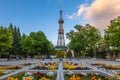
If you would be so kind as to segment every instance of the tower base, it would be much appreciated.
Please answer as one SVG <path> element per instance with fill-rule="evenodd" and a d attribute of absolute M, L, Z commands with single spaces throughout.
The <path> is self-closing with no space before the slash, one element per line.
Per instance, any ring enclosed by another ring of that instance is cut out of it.
<path fill-rule="evenodd" d="M 66 51 L 67 50 L 67 46 L 55 46 L 54 49 L 57 50 L 62 50 Z"/>

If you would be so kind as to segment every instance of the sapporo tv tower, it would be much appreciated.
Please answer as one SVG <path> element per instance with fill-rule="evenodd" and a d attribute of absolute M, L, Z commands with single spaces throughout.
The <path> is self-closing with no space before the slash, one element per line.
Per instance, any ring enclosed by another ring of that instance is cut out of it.
<path fill-rule="evenodd" d="M 64 32 L 63 25 L 64 21 L 62 17 L 62 10 L 60 10 L 60 16 L 58 22 L 59 26 L 58 33 L 57 46 L 56 44 L 55 50 L 65 50 L 66 52 L 67 48 L 65 45 L 65 43 Z"/>

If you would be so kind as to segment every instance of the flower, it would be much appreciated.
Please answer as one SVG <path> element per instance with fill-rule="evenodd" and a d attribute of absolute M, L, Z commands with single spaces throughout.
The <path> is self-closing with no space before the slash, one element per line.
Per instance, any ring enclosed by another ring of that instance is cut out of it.
<path fill-rule="evenodd" d="M 18 78 L 8 77 L 7 80 L 20 80 Z"/>
<path fill-rule="evenodd" d="M 24 74 L 26 75 L 24 76 L 31 76 L 33 74 L 29 72 L 28 72 Z"/>
<path fill-rule="evenodd" d="M 68 71 L 68 75 L 71 75 L 75 73 L 72 71 Z"/>
<path fill-rule="evenodd" d="M 4 74 L 4 70 L 0 70 L 0 74 Z"/>
<path fill-rule="evenodd" d="M 87 73 L 83 72 L 80 74 L 87 76 Z"/>
<path fill-rule="evenodd" d="M 69 80 L 81 80 L 81 77 L 78 76 L 74 74 L 75 75 L 71 76 Z"/>
<path fill-rule="evenodd" d="M 32 80 L 32 78 L 30 77 L 23 77 L 23 80 Z"/>
<path fill-rule="evenodd" d="M 114 77 L 118 79 L 120 79 L 120 72 L 115 72 L 115 73 Z"/>
<path fill-rule="evenodd" d="M 81 77 L 77 77 L 76 80 L 81 80 Z"/>
<path fill-rule="evenodd" d="M 39 66 L 34 67 L 34 69 L 38 69 L 47 70 L 54 70 L 58 67 L 58 63 L 53 62 L 43 63 L 42 62 L 37 65 Z"/>
<path fill-rule="evenodd" d="M 76 70 L 74 69 L 79 70 L 88 70 L 90 69 L 84 66 L 79 63 L 80 64 L 76 63 L 72 63 L 74 62 L 68 63 L 69 62 L 64 62 L 63 65 L 64 65 L 64 69 L 71 70 Z"/>
<path fill-rule="evenodd" d="M 99 80 L 101 80 L 101 78 L 96 79 Z"/>
<path fill-rule="evenodd" d="M 39 72 L 33 74 L 37 76 L 42 76 L 42 77 L 46 74 Z"/>
<path fill-rule="evenodd" d="M 50 80 L 46 78 L 47 77 L 43 77 L 40 79 L 38 80 Z"/>
<path fill-rule="evenodd" d="M 91 77 L 91 79 L 89 80 L 96 80 L 95 76 Z"/>
<path fill-rule="evenodd" d="M 55 74 L 51 71 L 52 72 L 48 72 L 47 75 L 50 76 L 54 75 Z"/>
<path fill-rule="evenodd" d="M 35 66 L 34 69 L 39 69 L 39 66 Z"/>
<path fill-rule="evenodd" d="M 24 61 L 23 65 L 31 65 L 31 63 L 25 62 Z"/>

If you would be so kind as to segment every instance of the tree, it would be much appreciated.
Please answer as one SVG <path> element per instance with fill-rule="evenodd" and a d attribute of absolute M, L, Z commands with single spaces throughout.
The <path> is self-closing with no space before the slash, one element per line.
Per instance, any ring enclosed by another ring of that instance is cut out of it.
<path fill-rule="evenodd" d="M 99 31 L 93 27 L 88 24 L 84 26 L 80 25 L 76 25 L 75 28 L 74 26 L 75 30 L 76 31 L 72 30 L 68 33 L 66 34 L 68 39 L 70 39 L 69 48 L 71 49 L 76 53 L 75 56 L 79 56 L 79 58 L 81 54 L 82 56 L 86 55 L 88 50 L 93 49 L 93 50 L 95 54 L 95 46 L 96 42 L 100 40 L 101 37 Z"/>
<path fill-rule="evenodd" d="M 8 28 L 12 31 L 12 39 L 13 37 L 12 41 L 12 45 L 11 46 L 13 47 L 9 48 L 9 51 L 10 55 L 14 55 L 15 57 L 15 58 L 20 55 L 21 55 L 22 51 L 21 46 L 21 35 L 19 27 L 14 26 L 14 28 L 11 22 Z"/>
<path fill-rule="evenodd" d="M 97 51 L 96 50 L 97 54 L 98 52 L 97 57 L 102 58 L 106 58 L 106 57 L 108 50 L 108 46 L 106 41 L 104 37 L 102 38 L 96 43 L 96 47 Z"/>
<path fill-rule="evenodd" d="M 109 24 L 107 31 L 106 29 L 105 32 L 106 38 L 105 38 L 108 42 L 109 45 L 115 47 L 120 47 L 120 17 L 118 17 L 118 19 L 111 20 L 110 26 Z"/>
<path fill-rule="evenodd" d="M 25 35 L 22 39 L 22 42 L 21 42 L 24 53 L 25 51 L 28 55 L 29 52 L 29 55 L 33 56 L 34 55 L 40 55 L 42 58 L 42 56 L 46 57 L 48 55 L 49 57 L 50 51 L 53 51 L 53 46 L 50 42 L 50 40 L 49 42 L 45 35 L 42 31 L 37 31 L 39 32 L 31 32 L 30 35 L 25 37 Z"/>
<path fill-rule="evenodd" d="M 4 27 L 0 26 L 0 54 L 6 52 L 6 49 L 7 51 L 10 47 L 11 49 L 12 39 L 12 34 L 11 30 Z"/>
<path fill-rule="evenodd" d="M 110 24 L 106 30 L 105 31 L 105 41 L 106 39 L 108 46 L 109 44 L 109 48 L 111 52 L 115 53 L 120 51 L 120 15 L 119 17 L 113 20 L 111 20 Z"/>
<path fill-rule="evenodd" d="M 21 42 L 22 51 L 24 56 L 27 57 L 28 57 L 29 53 L 31 53 L 31 50 L 33 42 L 31 38 L 24 34 L 23 34 Z"/>
<path fill-rule="evenodd" d="M 93 53 L 93 57 L 97 58 L 96 57 L 96 49 L 97 45 L 96 44 L 101 38 L 101 36 L 99 30 L 98 30 L 94 27 L 89 25 L 88 23 L 86 26 L 86 31 L 85 32 L 87 40 L 86 44 L 87 42 L 86 46 L 87 44 L 87 48 L 89 48 L 93 49 L 94 55 Z"/>
<path fill-rule="evenodd" d="M 12 32 L 13 41 L 12 46 L 10 49 L 10 53 L 13 55 L 15 55 L 15 57 L 16 57 L 21 54 L 21 49 L 22 51 L 21 47 L 21 43 L 20 45 L 21 39 L 21 34 L 18 26 L 18 29 L 15 25 L 15 27 L 13 27 L 12 22 L 9 26 L 9 28 Z"/>
<path fill-rule="evenodd" d="M 23 34 L 21 38 L 21 35 L 19 27 L 13 26 L 11 22 L 8 28 L 6 28 L 1 26 L 0 29 L 0 53 L 4 53 L 7 52 L 11 53 L 9 55 L 16 58 L 20 56 L 29 56 L 40 55 L 42 58 L 42 56 L 46 57 L 50 56 L 50 54 L 54 53 L 54 51 L 53 44 L 50 42 L 42 31 L 35 32 L 31 32 L 28 36 L 24 34 Z"/>
<path fill-rule="evenodd" d="M 85 49 L 85 47 L 83 43 L 84 41 L 85 43 L 84 37 L 83 39 L 84 35 L 83 32 L 84 34 L 84 27 L 81 25 L 77 25 L 74 27 L 76 30 L 77 31 L 72 30 L 68 33 L 66 34 L 68 39 L 70 39 L 71 40 L 69 44 L 69 48 L 75 52 L 76 53 L 75 56 L 79 57 L 81 55 L 81 51 Z"/>

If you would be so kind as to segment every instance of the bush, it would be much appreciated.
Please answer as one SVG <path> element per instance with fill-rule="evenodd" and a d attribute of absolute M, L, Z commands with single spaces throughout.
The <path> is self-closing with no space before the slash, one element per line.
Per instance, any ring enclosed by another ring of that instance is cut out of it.
<path fill-rule="evenodd" d="M 62 50 L 57 50 L 56 53 L 56 57 L 59 58 L 64 58 L 64 57 L 66 54 L 66 52 Z"/>

